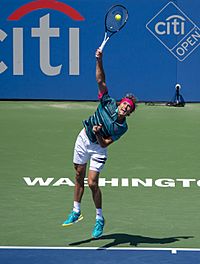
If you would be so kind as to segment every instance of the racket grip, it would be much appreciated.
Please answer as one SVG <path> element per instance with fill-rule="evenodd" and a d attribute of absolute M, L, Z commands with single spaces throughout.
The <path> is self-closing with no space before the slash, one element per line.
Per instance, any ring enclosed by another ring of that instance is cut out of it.
<path fill-rule="evenodd" d="M 100 47 L 99 48 L 102 52 L 106 44 L 109 39 L 109 37 L 108 37 L 104 39 Z"/>
<path fill-rule="evenodd" d="M 104 48 L 106 43 L 104 40 L 99 48 L 100 51 L 103 51 Z"/>

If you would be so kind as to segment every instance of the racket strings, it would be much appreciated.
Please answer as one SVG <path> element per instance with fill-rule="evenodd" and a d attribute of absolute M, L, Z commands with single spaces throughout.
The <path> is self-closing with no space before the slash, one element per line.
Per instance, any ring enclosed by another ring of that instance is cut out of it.
<path fill-rule="evenodd" d="M 127 9 L 122 6 L 113 6 L 115 7 L 111 8 L 107 14 L 105 24 L 106 22 L 106 29 L 111 32 L 116 32 L 120 30 L 123 27 L 127 20 L 128 16 Z M 120 15 L 121 17 L 121 19 L 117 20 L 115 17 L 116 15 Z"/>

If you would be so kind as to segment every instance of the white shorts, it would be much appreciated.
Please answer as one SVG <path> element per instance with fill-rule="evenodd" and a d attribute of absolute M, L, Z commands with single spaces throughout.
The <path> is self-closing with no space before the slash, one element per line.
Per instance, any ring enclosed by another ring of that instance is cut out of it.
<path fill-rule="evenodd" d="M 102 170 L 107 159 L 107 148 L 102 148 L 99 144 L 93 143 L 90 141 L 86 134 L 85 129 L 82 129 L 77 138 L 74 149 L 74 153 L 73 162 L 76 164 L 86 164 L 90 159 L 90 165 L 89 169 L 95 171 L 99 172 Z"/>

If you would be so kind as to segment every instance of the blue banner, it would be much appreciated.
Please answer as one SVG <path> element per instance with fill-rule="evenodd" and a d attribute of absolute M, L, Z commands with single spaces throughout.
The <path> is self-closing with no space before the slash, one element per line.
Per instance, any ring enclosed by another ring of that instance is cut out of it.
<path fill-rule="evenodd" d="M 95 78 L 95 51 L 100 45 L 104 36 L 104 19 L 106 11 L 116 2 L 109 0 L 19 0 L 0 0 L 0 99 L 88 100 L 97 100 L 97 86 Z M 191 1 L 185 0 L 170 1 L 162 0 L 157 1 L 153 0 L 122 0 L 117 4 L 122 4 L 128 9 L 129 15 L 127 23 L 123 29 L 112 37 L 105 46 L 103 59 L 107 85 L 111 95 L 119 100 L 127 92 L 133 93 L 141 101 L 169 101 L 175 92 L 175 86 L 178 82 L 182 88 L 181 93 L 186 101 L 200 101 L 200 76 L 198 72 L 200 59 L 200 19 L 199 15 L 200 1 L 196 0 Z"/>

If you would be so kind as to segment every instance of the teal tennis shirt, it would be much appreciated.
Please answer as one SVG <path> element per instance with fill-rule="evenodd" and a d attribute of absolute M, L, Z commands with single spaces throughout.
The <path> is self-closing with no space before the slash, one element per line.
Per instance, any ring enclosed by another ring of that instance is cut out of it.
<path fill-rule="evenodd" d="M 117 103 L 115 99 L 110 97 L 108 93 L 104 93 L 100 100 L 100 105 L 99 103 L 98 107 L 93 116 L 90 116 L 88 119 L 83 121 L 84 126 L 86 130 L 86 133 L 90 141 L 94 143 L 97 143 L 96 137 L 94 133 L 93 132 L 93 126 L 102 124 L 102 128 L 100 132 L 101 136 L 105 138 L 111 137 L 113 141 L 117 140 L 127 131 L 128 127 L 125 119 L 123 123 L 118 123 L 117 120 L 118 114 L 118 110 Z"/>

